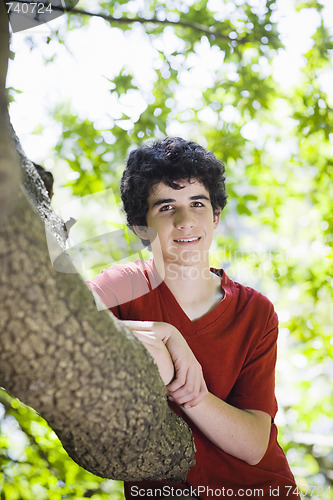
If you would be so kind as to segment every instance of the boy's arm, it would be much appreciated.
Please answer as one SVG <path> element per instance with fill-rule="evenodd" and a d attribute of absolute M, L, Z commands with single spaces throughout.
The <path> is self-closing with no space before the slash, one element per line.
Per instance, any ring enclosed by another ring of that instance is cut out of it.
<path fill-rule="evenodd" d="M 208 392 L 201 398 L 190 392 L 191 388 L 186 385 L 180 376 L 167 386 L 169 398 L 181 406 L 184 412 L 210 441 L 227 453 L 246 462 L 251 465 L 256 465 L 263 457 L 268 447 L 271 427 L 271 417 L 268 413 L 257 410 L 243 410 L 229 404 Z M 183 347 L 178 341 L 178 334 L 172 334 L 170 342 L 175 342 L 175 350 Z M 181 362 L 185 354 L 178 354 Z M 186 343 L 187 349 L 191 351 L 190 347 Z"/>
<path fill-rule="evenodd" d="M 189 408 L 183 407 L 183 411 L 211 442 L 227 453 L 246 462 L 252 466 L 260 462 L 266 452 L 270 436 L 271 422 L 271 416 L 264 412 L 256 410 L 243 410 L 232 406 L 210 393 L 197 405 Z"/>
<path fill-rule="evenodd" d="M 123 321 L 133 332 L 150 331 L 166 345 L 169 351 L 175 367 L 176 375 L 174 381 L 167 386 L 168 395 L 170 399 L 181 405 L 184 412 L 211 442 L 227 453 L 252 465 L 258 463 L 266 452 L 269 440 L 271 424 L 271 417 L 267 413 L 256 410 L 243 410 L 230 405 L 207 391 L 200 364 L 196 360 L 190 348 L 178 330 L 168 323 L 158 322 Z"/>
<path fill-rule="evenodd" d="M 133 334 L 140 340 L 151 355 L 157 365 L 159 372 L 161 378 L 165 385 L 167 385 L 173 380 L 175 371 L 173 362 L 169 352 L 163 341 L 156 336 L 153 331 L 149 330 L 138 330 L 128 325 L 125 325 L 129 327 Z"/>
<path fill-rule="evenodd" d="M 154 322 L 125 320 L 123 322 L 146 346 L 155 360 L 159 368 L 160 373 L 164 371 L 163 364 L 163 354 L 161 355 L 160 351 L 147 344 L 147 336 L 156 342 L 162 342 L 164 347 L 172 361 L 173 365 L 173 375 L 168 383 L 162 378 L 167 386 L 168 395 L 170 386 L 173 390 L 181 388 L 181 396 L 192 406 L 198 404 L 208 393 L 201 366 L 184 338 L 177 328 L 170 324 L 165 322 Z M 168 384 L 173 379 L 172 383 Z"/>

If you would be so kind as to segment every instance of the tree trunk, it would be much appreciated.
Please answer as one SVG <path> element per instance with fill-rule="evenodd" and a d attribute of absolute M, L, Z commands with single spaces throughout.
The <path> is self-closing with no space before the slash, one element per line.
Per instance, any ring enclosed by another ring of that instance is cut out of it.
<path fill-rule="evenodd" d="M 0 305 L 0 385 L 41 414 L 57 434 L 69 455 L 81 466 L 99 476 L 121 480 L 138 480 L 146 478 L 176 480 L 184 479 L 189 468 L 194 462 L 194 447 L 191 433 L 185 422 L 174 414 L 168 407 L 165 390 L 156 366 L 144 347 L 110 312 L 97 310 L 91 293 L 75 271 L 64 251 L 64 236 L 63 225 L 50 208 L 46 191 L 35 169 L 16 144 L 17 156 L 10 134 L 4 88 L 8 50 L 8 19 L 1 1 L 0 77 L 1 81 L 0 160 Z M 56 265 L 67 272 L 57 272 L 51 263 L 45 236 L 45 226 L 52 234 L 60 255 Z M 24 187 L 19 183 L 20 165 L 24 167 Z"/>

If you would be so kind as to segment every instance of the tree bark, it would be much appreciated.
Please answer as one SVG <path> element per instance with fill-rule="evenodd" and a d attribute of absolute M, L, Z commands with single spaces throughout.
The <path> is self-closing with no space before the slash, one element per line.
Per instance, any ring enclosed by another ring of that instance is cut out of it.
<path fill-rule="evenodd" d="M 97 310 L 91 293 L 74 269 L 64 250 L 64 225 L 50 209 L 47 193 L 34 167 L 25 157 L 18 144 L 14 147 L 10 134 L 4 88 L 8 50 L 8 21 L 1 1 L 0 77 L 1 81 L 0 158 L 0 214 L 0 385 L 41 414 L 57 434 L 69 455 L 81 466 L 99 476 L 121 480 L 159 479 L 164 478 L 177 481 L 185 478 L 188 470 L 194 463 L 194 447 L 191 433 L 186 424 L 169 409 L 164 386 L 154 362 L 144 347 L 111 313 Z M 45 236 L 45 226 L 52 235 L 61 255 L 60 268 L 67 272 L 57 272 L 51 263 Z M 24 168 L 24 186 L 19 182 L 20 166 Z"/>

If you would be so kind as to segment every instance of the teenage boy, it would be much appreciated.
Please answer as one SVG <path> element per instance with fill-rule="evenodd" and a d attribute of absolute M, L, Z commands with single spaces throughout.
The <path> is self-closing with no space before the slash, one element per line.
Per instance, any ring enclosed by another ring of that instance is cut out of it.
<path fill-rule="evenodd" d="M 106 306 L 134 332 L 154 357 L 166 386 L 170 405 L 191 426 L 196 447 L 196 465 L 189 470 L 186 484 L 179 485 L 187 495 L 198 495 L 201 499 L 223 497 L 298 498 L 297 488 L 285 456 L 277 442 L 277 431 L 274 420 L 277 409 L 274 388 L 278 320 L 272 304 L 262 294 L 231 280 L 224 271 L 209 268 L 209 250 L 215 230 L 226 202 L 224 166 L 214 155 L 195 143 L 178 138 L 167 138 L 148 146 L 143 146 L 131 152 L 121 181 L 121 196 L 128 224 L 146 245 L 150 245 L 154 259 L 112 266 L 90 281 L 89 285 L 102 299 Z M 145 481 L 125 484 L 125 498 L 160 498 L 177 486 L 159 482 Z"/>

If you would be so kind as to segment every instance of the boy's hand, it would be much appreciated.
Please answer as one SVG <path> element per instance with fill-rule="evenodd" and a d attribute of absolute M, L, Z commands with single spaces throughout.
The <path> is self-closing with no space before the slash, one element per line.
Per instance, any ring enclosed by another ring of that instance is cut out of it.
<path fill-rule="evenodd" d="M 144 342 L 148 350 L 152 342 L 148 341 L 148 337 L 158 339 L 164 343 L 171 358 L 174 366 L 175 374 L 175 379 L 167 385 L 167 392 L 169 399 L 174 401 L 185 408 L 189 408 L 198 404 L 208 393 L 201 367 L 187 343 L 177 328 L 165 322 L 127 321 L 122 322 L 135 333 L 138 338 Z M 156 359 L 155 355 L 159 352 L 154 349 L 151 353 L 155 360 L 161 373 L 160 364 L 164 362 L 162 358 Z M 139 338 L 142 334 L 146 336 Z"/>
<path fill-rule="evenodd" d="M 176 374 L 176 378 L 167 387 L 167 393 L 170 400 L 175 401 L 178 405 L 183 405 L 185 409 L 195 406 L 202 401 L 208 392 L 202 371 L 202 367 L 195 357 L 192 351 L 179 331 L 175 328 L 176 332 L 171 336 L 167 342 L 167 346 L 174 364 Z"/>
<path fill-rule="evenodd" d="M 165 385 L 169 384 L 174 377 L 174 366 L 170 354 L 163 341 L 157 337 L 153 330 L 148 327 L 142 328 L 142 322 L 132 321 L 122 321 L 143 344 L 153 358 L 158 368 L 160 376 Z"/>

